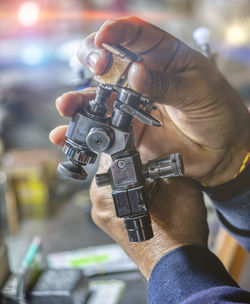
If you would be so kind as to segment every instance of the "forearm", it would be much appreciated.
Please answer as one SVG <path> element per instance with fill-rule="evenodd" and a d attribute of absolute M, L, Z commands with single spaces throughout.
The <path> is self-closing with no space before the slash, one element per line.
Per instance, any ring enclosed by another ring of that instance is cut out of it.
<path fill-rule="evenodd" d="M 236 282 L 230 276 L 222 264 L 216 256 L 207 249 L 195 246 L 185 246 L 173 250 L 165 255 L 155 266 L 151 274 L 148 286 L 148 300 L 149 304 L 164 303 L 170 303 L 174 304 L 187 303 L 226 303 L 230 300 L 235 303 L 244 303 L 250 303 L 250 293 L 239 288 Z"/>

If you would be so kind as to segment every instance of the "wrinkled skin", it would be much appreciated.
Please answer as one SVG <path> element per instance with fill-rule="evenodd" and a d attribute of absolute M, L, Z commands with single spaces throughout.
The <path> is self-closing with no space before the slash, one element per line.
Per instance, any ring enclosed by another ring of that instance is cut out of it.
<path fill-rule="evenodd" d="M 249 120 L 249 114 L 240 97 L 222 76 L 213 63 L 199 53 L 191 49 L 186 45 L 159 28 L 133 17 L 129 17 L 106 21 L 98 32 L 92 34 L 84 40 L 79 51 L 79 57 L 83 64 L 88 65 L 95 74 L 100 75 L 106 71 L 110 61 L 110 56 L 102 47 L 103 42 L 121 45 L 142 56 L 143 62 L 134 63 L 129 71 L 128 80 L 130 87 L 143 95 L 154 99 L 159 109 L 151 114 L 162 121 L 163 125 L 159 128 L 144 125 L 137 121 L 134 122 L 135 135 L 137 147 L 144 161 L 179 151 L 184 159 L 185 175 L 211 186 L 223 183 L 231 179 L 239 169 L 243 159 L 250 147 Z M 194 182 L 185 178 L 158 181 L 151 189 L 151 205 L 150 210 L 155 237 L 149 241 L 137 244 L 129 243 L 123 222 L 115 216 L 110 187 L 97 188 L 94 181 L 91 186 L 92 216 L 95 223 L 119 243 L 137 264 L 144 275 L 148 279 L 154 265 L 162 255 L 175 248 L 190 244 L 206 247 L 208 233 L 206 219 L 206 214 L 201 193 Z M 80 105 L 85 107 L 95 95 L 95 88 L 90 88 L 79 92 L 70 92 L 63 95 L 56 100 L 56 107 L 61 115 L 70 117 Z M 51 132 L 50 138 L 53 143 L 62 146 L 64 142 L 67 126 L 60 126 Z M 100 161 L 100 170 L 105 172 L 111 163 L 106 157 Z M 112 106 L 111 99 L 108 106 Z"/>
<path fill-rule="evenodd" d="M 128 76 L 129 85 L 136 91 L 155 100 L 158 104 L 158 110 L 152 113 L 164 123 L 161 128 L 153 127 L 136 122 L 136 131 L 137 145 L 143 160 L 146 160 L 166 155 L 173 152 L 180 152 L 183 158 L 185 167 L 185 175 L 192 177 L 211 186 L 226 182 L 232 178 L 239 168 L 249 146 L 249 117 L 247 109 L 238 95 L 235 91 L 222 76 L 213 63 L 199 53 L 193 50 L 166 32 L 133 16 L 105 22 L 99 31 L 91 35 L 84 40 L 79 51 L 79 59 L 91 68 L 96 75 L 104 73 L 109 64 L 110 57 L 106 50 L 101 48 L 103 42 L 116 44 L 118 43 L 132 51 L 141 54 L 143 62 L 133 63 Z M 77 106 L 86 104 L 93 96 L 88 90 L 80 93 L 67 93 L 57 100 L 57 106 L 62 114 L 71 117 Z M 53 132 L 52 141 L 59 143 L 63 143 L 66 127 L 64 126 Z"/>
<path fill-rule="evenodd" d="M 203 197 L 197 186 L 193 181 L 186 178 L 176 178 L 172 179 L 159 180 L 156 184 L 149 186 L 150 200 L 150 212 L 154 234 L 153 238 L 145 242 L 139 243 L 130 243 L 124 225 L 123 219 L 118 219 L 115 213 L 113 201 L 111 193 L 111 188 L 108 186 L 99 189 L 93 179 L 90 192 L 92 203 L 92 217 L 97 226 L 98 226 L 119 244 L 136 263 L 144 276 L 148 279 L 155 264 L 162 256 L 173 249 L 186 245 L 194 245 L 207 248 L 208 228 L 206 220 L 206 209 L 203 202 Z M 107 155 L 102 155 L 99 168 L 99 172 L 106 172 L 112 162 Z"/>

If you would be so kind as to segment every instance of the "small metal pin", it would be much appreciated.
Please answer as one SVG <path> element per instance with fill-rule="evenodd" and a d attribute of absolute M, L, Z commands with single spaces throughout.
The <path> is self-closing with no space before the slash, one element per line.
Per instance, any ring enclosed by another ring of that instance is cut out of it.
<path fill-rule="evenodd" d="M 102 46 L 107 50 L 113 54 L 121 58 L 121 59 L 125 59 L 125 57 L 133 62 L 136 61 L 142 61 L 142 57 L 139 55 L 134 53 L 118 44 L 117 46 L 111 44 L 103 43 Z"/>

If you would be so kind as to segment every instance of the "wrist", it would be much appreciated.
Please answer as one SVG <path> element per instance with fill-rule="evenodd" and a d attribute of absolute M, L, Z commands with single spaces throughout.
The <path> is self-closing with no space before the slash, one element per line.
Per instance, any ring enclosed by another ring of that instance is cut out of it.
<path fill-rule="evenodd" d="M 214 187 L 228 182 L 232 180 L 245 168 L 244 166 L 246 163 L 246 159 L 250 150 L 250 131 L 249 133 L 250 128 L 248 126 L 245 133 L 240 136 L 242 137 L 233 144 L 231 146 L 225 154 L 223 158 L 214 170 L 212 175 L 202 182 L 203 185 L 209 187 Z"/>
<path fill-rule="evenodd" d="M 143 243 L 133 244 L 133 247 L 131 251 L 131 252 L 127 254 L 133 259 L 137 266 L 140 271 L 147 281 L 149 280 L 151 274 L 154 267 L 161 258 L 168 253 L 177 248 L 187 245 L 188 244 L 177 244 L 170 246 L 172 247 L 167 246 L 166 242 L 162 241 L 160 245 L 157 240 L 156 242 L 155 237 L 153 242 L 150 240 Z"/>
<path fill-rule="evenodd" d="M 160 232 L 156 231 L 156 228 L 154 227 L 155 236 L 151 239 L 147 241 L 140 243 L 130 243 L 124 239 L 118 243 L 125 251 L 128 255 L 136 264 L 138 268 L 147 281 L 149 280 L 151 274 L 153 269 L 160 259 L 167 254 L 176 249 L 186 246 L 194 245 L 200 247 L 207 248 L 207 243 L 206 241 L 203 243 L 198 240 L 197 241 L 193 240 L 187 240 L 187 242 L 180 242 L 171 237 L 164 231 Z"/>
<path fill-rule="evenodd" d="M 249 191 L 250 187 L 249 181 L 250 179 L 250 165 L 248 165 L 245 170 L 244 170 L 236 177 L 228 182 L 212 187 L 207 187 L 202 186 L 201 189 L 203 191 L 211 198 L 214 204 L 218 203 L 219 207 L 215 207 L 218 209 L 223 206 L 224 209 L 227 205 L 229 209 L 227 212 L 233 212 L 232 217 L 233 218 L 236 211 L 233 211 L 234 208 L 239 209 L 239 203 L 235 204 L 235 203 L 234 199 L 245 195 L 246 192 Z M 229 202 L 229 201 L 232 201 L 232 207 Z M 221 203 L 226 201 L 226 205 Z M 242 209 L 243 214 L 245 209 Z M 241 219 L 241 217 L 237 218 Z M 242 202 L 243 203 L 244 199 Z"/>
<path fill-rule="evenodd" d="M 171 247 L 167 246 L 166 242 L 162 241 L 159 247 L 159 243 L 155 240 L 155 236 L 152 243 L 152 241 L 151 240 L 141 243 L 135 243 L 130 246 L 125 246 L 121 245 L 131 259 L 134 261 L 141 273 L 145 278 L 148 281 L 154 267 L 163 256 L 175 249 L 176 249 L 189 244 L 178 244 L 174 245 Z"/>

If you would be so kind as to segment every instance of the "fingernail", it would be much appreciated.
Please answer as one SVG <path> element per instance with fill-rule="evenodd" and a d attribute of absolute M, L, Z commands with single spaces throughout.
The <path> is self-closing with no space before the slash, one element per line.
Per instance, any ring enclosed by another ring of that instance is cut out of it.
<path fill-rule="evenodd" d="M 102 57 L 97 53 L 93 53 L 89 56 L 88 61 L 88 62 L 92 70 L 95 70 L 96 66 L 96 65 L 100 59 Z"/>
<path fill-rule="evenodd" d="M 54 128 L 49 134 L 49 138 L 52 143 L 55 144 L 54 137 L 53 139 L 55 132 Z"/>
<path fill-rule="evenodd" d="M 56 105 L 60 105 L 61 102 L 63 98 L 61 97 L 63 96 L 60 96 L 56 98 Z"/>
<path fill-rule="evenodd" d="M 63 117 L 62 111 L 61 113 L 60 106 L 61 104 L 63 99 L 62 96 L 59 96 L 56 100 L 56 108 L 58 111 L 61 117 L 62 115 Z"/>

